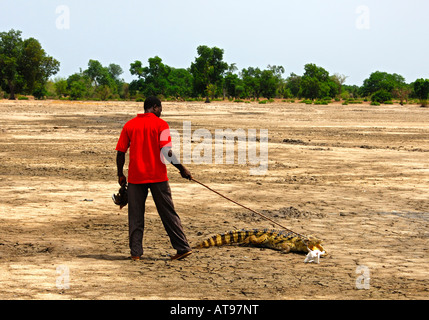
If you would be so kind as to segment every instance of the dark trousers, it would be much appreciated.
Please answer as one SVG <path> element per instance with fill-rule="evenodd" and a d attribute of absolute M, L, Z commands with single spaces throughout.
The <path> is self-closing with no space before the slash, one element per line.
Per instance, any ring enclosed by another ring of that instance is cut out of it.
<path fill-rule="evenodd" d="M 129 183 L 128 188 L 128 206 L 129 234 L 129 244 L 132 256 L 141 256 L 143 252 L 144 216 L 145 212 L 145 204 L 149 190 L 150 190 L 156 206 L 159 215 L 173 247 L 179 253 L 190 251 L 191 249 L 182 228 L 181 221 L 175 210 L 171 195 L 171 191 L 168 181 L 163 182 L 146 184 L 133 184 Z"/>

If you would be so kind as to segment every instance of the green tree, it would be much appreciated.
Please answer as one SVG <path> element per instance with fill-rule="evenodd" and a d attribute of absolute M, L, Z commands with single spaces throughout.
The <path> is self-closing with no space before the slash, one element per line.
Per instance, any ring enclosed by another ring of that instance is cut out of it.
<path fill-rule="evenodd" d="M 344 96 L 343 91 L 346 95 L 356 98 L 360 96 L 359 91 L 360 93 L 360 87 L 356 85 L 343 85 L 342 88 L 342 96 Z"/>
<path fill-rule="evenodd" d="M 302 77 L 293 73 L 291 73 L 289 77 L 286 80 L 286 88 L 289 89 L 289 90 L 293 97 L 300 97 L 299 92 L 300 94 L 301 85 L 301 81 Z"/>
<path fill-rule="evenodd" d="M 392 99 L 392 94 L 389 92 L 383 89 L 380 89 L 371 96 L 371 101 L 373 102 L 384 103 L 387 101 L 393 100 Z"/>
<path fill-rule="evenodd" d="M 112 79 L 118 82 L 121 82 L 120 76 L 123 74 L 123 70 L 120 65 L 114 64 L 113 63 L 108 66 L 107 70 L 109 74 Z"/>
<path fill-rule="evenodd" d="M 36 81 L 38 77 L 38 73 L 40 72 L 40 64 L 43 59 L 44 52 L 40 44 L 37 40 L 33 38 L 28 39 L 23 41 L 22 45 L 21 52 L 18 59 L 18 71 L 20 75 L 22 75 L 24 82 L 24 92 L 30 94 L 32 93 L 36 85 Z"/>
<path fill-rule="evenodd" d="M 118 95 L 123 89 L 123 80 L 119 77 L 123 72 L 122 68 L 116 64 L 111 64 L 107 67 L 104 67 L 99 61 L 95 60 L 89 60 L 87 69 L 82 72 L 82 76 L 85 76 L 90 82 L 90 89 L 92 96 L 100 99 L 104 101 L 108 99 L 113 95 Z"/>
<path fill-rule="evenodd" d="M 119 89 L 119 94 L 122 99 L 129 100 L 130 98 L 130 84 L 126 83 L 127 82 L 122 82 L 122 84 L 120 88 Z"/>
<path fill-rule="evenodd" d="M 321 84 L 320 82 L 317 78 L 313 77 L 308 77 L 304 76 L 301 80 L 300 87 L 300 91 L 299 95 L 312 100 L 316 99 L 322 95 L 320 95 L 321 89 Z"/>
<path fill-rule="evenodd" d="M 59 69 L 60 63 L 52 57 L 48 56 L 37 39 L 31 38 L 24 40 L 21 37 L 22 31 L 16 31 L 12 29 L 8 32 L 0 32 L 0 84 L 2 87 L 6 86 L 10 94 L 10 99 L 15 99 L 15 93 L 17 93 L 17 88 L 20 92 L 31 94 L 35 93 L 36 96 L 40 97 L 44 95 L 46 91 L 45 86 L 50 76 L 58 73 Z"/>
<path fill-rule="evenodd" d="M 33 89 L 33 94 L 34 98 L 35 98 L 39 100 L 45 99 L 45 98 L 48 94 L 48 92 L 45 86 L 40 84 L 37 84 Z"/>
<path fill-rule="evenodd" d="M 107 70 L 109 75 L 112 80 L 111 83 L 112 86 L 114 82 L 114 88 L 111 88 L 114 94 L 118 94 L 122 96 L 123 97 L 124 96 L 124 92 L 126 91 L 128 87 L 124 86 L 125 85 L 125 81 L 121 78 L 119 77 L 123 74 L 123 70 L 121 66 L 112 63 L 108 66 Z"/>
<path fill-rule="evenodd" d="M 75 81 L 71 83 L 70 88 L 70 99 L 73 100 L 77 100 L 82 99 L 85 95 L 87 91 L 85 85 L 82 81 Z"/>
<path fill-rule="evenodd" d="M 96 88 L 96 93 L 99 98 L 103 101 L 109 100 L 108 99 L 112 94 L 111 87 L 110 87 L 107 85 L 100 85 L 100 86 Z"/>
<path fill-rule="evenodd" d="M 285 72 L 284 67 L 280 66 L 272 66 L 268 65 L 267 69 L 262 71 L 261 75 L 261 79 L 260 83 L 261 93 L 265 98 L 270 99 L 276 97 L 281 86 L 283 82 L 282 75 Z"/>
<path fill-rule="evenodd" d="M 329 78 L 329 72 L 325 70 L 325 69 L 314 64 L 309 63 L 311 64 L 306 64 L 304 67 L 304 73 L 303 77 L 314 78 L 315 78 L 320 82 L 326 82 Z"/>
<path fill-rule="evenodd" d="M 262 71 L 258 68 L 249 67 L 246 69 L 247 68 L 242 69 L 241 73 L 240 73 L 243 83 L 245 91 L 247 96 L 253 97 L 254 99 L 258 99 L 261 95 L 261 81 Z"/>
<path fill-rule="evenodd" d="M 235 72 L 238 70 L 235 63 L 233 63 L 228 66 L 228 69 L 224 77 L 223 85 L 224 91 L 224 98 L 226 95 L 229 99 L 231 97 L 240 98 L 244 88 L 242 86 L 242 81 L 239 77 Z M 241 87 L 237 89 L 237 87 Z"/>
<path fill-rule="evenodd" d="M 403 76 L 396 74 L 391 74 L 384 72 L 376 71 L 370 75 L 370 77 L 364 80 L 363 85 L 360 89 L 360 94 L 363 96 L 370 96 L 378 91 L 383 90 L 387 92 L 392 93 L 394 89 L 404 86 L 406 84 Z"/>
<path fill-rule="evenodd" d="M 168 97 L 172 97 L 177 98 L 181 97 L 183 98 L 191 96 L 193 91 L 192 86 L 193 82 L 193 78 L 191 74 L 188 70 L 180 68 L 178 69 L 174 68 L 170 68 L 170 72 L 168 76 L 168 85 L 166 93 Z"/>
<path fill-rule="evenodd" d="M 58 73 L 60 64 L 57 60 L 49 56 L 47 56 L 39 41 L 33 38 L 30 38 L 23 41 L 22 52 L 18 61 L 18 69 L 22 77 L 25 84 L 24 93 L 31 94 L 40 99 L 46 96 L 47 91 L 45 87 L 49 77 L 57 73 Z"/>
<path fill-rule="evenodd" d="M 243 85 L 241 84 L 235 86 L 235 97 L 238 98 L 242 98 L 245 92 L 245 89 Z"/>
<path fill-rule="evenodd" d="M 417 79 L 413 84 L 414 93 L 417 98 L 419 99 L 422 107 L 426 107 L 427 105 L 427 101 L 429 93 L 429 79 Z"/>
<path fill-rule="evenodd" d="M 299 95 L 312 100 L 319 98 L 331 97 L 335 97 L 338 93 L 338 86 L 336 82 L 329 76 L 329 72 L 325 70 L 325 69 L 314 64 L 306 64 L 304 68 L 305 70 L 300 82 L 300 90 Z"/>
<path fill-rule="evenodd" d="M 228 72 L 225 77 L 224 79 L 224 83 L 227 97 L 232 97 L 239 98 L 242 92 L 238 92 L 237 87 L 241 86 L 241 82 L 242 82 L 238 75 L 231 72 Z"/>
<path fill-rule="evenodd" d="M 137 60 L 136 61 L 130 64 L 130 68 L 129 70 L 132 75 L 136 75 L 139 79 L 142 78 L 143 78 L 143 69 L 142 62 Z"/>
<path fill-rule="evenodd" d="M 145 79 L 146 89 L 145 96 L 157 95 L 161 95 L 165 96 L 167 91 L 168 85 L 168 77 L 170 73 L 171 68 L 163 63 L 162 64 L 162 59 L 157 56 L 153 58 L 148 58 L 148 67 L 143 68 L 143 76 Z"/>
<path fill-rule="evenodd" d="M 0 32 L 0 79 L 7 89 L 9 93 L 9 99 L 15 100 L 15 92 L 17 84 L 20 76 L 18 72 L 18 61 L 22 51 L 22 46 L 21 31 L 16 31 L 12 29 L 8 32 Z"/>
<path fill-rule="evenodd" d="M 194 62 L 191 65 L 189 70 L 193 77 L 193 82 L 194 94 L 206 97 L 206 102 L 210 102 L 209 97 L 209 90 L 214 93 L 222 87 L 222 81 L 224 73 L 228 69 L 228 65 L 223 59 L 224 50 L 216 47 L 210 48 L 208 46 L 202 45 L 197 48 L 198 57 L 196 57 Z"/>
<path fill-rule="evenodd" d="M 134 82 L 132 88 L 137 90 L 141 92 L 146 96 L 154 96 L 161 95 L 166 96 L 169 85 L 169 80 L 168 80 L 171 70 L 169 66 L 162 63 L 162 59 L 157 56 L 148 59 L 148 66 L 143 68 L 141 61 L 136 61 L 130 65 L 130 73 L 137 76 L 140 80 Z"/>
<path fill-rule="evenodd" d="M 64 97 L 68 95 L 69 93 L 67 88 L 68 84 L 66 79 L 62 78 L 58 78 L 54 79 L 54 84 L 55 92 L 58 97 Z"/>
<path fill-rule="evenodd" d="M 103 80 L 106 76 L 108 72 L 107 71 L 102 65 L 99 61 L 90 59 L 88 63 L 88 68 L 83 72 L 91 81 L 92 85 L 96 87 L 100 85 Z"/>
<path fill-rule="evenodd" d="M 132 80 L 129 85 L 129 90 L 130 96 L 134 96 L 138 93 L 142 93 L 144 89 L 144 79 L 138 78 L 140 79 L 134 80 Z"/>
<path fill-rule="evenodd" d="M 70 95 L 70 99 L 75 100 L 91 97 L 95 91 L 90 78 L 85 73 L 81 72 L 70 75 L 67 79 L 67 90 Z"/>
<path fill-rule="evenodd" d="M 10 95 L 9 98 L 12 100 L 16 100 L 15 96 L 17 84 L 20 79 L 18 68 L 19 67 L 18 62 L 22 53 L 22 46 L 21 31 L 16 31 L 12 29 L 8 32 L 4 32 L 0 33 L 0 81 L 5 83 L 7 88 Z"/>
<path fill-rule="evenodd" d="M 108 86 L 113 92 L 117 92 L 117 86 L 114 77 L 118 75 L 114 74 L 112 75 L 112 64 L 110 68 L 106 67 L 103 67 L 99 61 L 95 60 L 89 60 L 88 67 L 83 73 L 88 76 L 96 90 L 100 87 Z M 117 67 L 121 67 L 114 65 L 115 70 L 114 72 L 118 71 Z"/>

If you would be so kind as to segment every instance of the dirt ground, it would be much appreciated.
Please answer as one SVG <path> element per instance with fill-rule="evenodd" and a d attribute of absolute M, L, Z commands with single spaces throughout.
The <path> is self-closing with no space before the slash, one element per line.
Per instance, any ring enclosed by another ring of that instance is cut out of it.
<path fill-rule="evenodd" d="M 0 299 L 56 299 L 226 299 L 230 300 L 349 299 L 429 299 L 428 247 L 429 188 L 429 109 L 413 105 L 385 105 L 381 106 L 332 104 L 320 106 L 279 102 L 270 104 L 165 102 L 163 116 L 172 129 L 182 133 L 184 121 L 191 122 L 192 130 L 205 129 L 214 134 L 216 129 L 268 130 L 268 170 L 262 175 L 251 175 L 249 170 L 256 164 L 192 163 L 188 165 L 195 178 L 214 189 L 300 233 L 314 235 L 322 239 L 329 256 L 321 259 L 320 264 L 304 263 L 305 255 L 281 253 L 266 249 L 230 246 L 196 250 L 188 259 L 170 262 L 169 256 L 175 254 L 150 197 L 148 197 L 143 261 L 134 262 L 129 259 L 126 209 L 121 210 L 112 203 L 111 196 L 119 187 L 116 180 L 115 147 L 122 125 L 143 109 L 142 103 L 125 102 L 8 101 L 0 102 L 0 184 Z M 195 183 L 183 180 L 171 164 L 168 168 L 174 201 L 189 241 L 194 245 L 212 235 L 239 228 L 274 228 L 271 223 L 224 199 Z M 201 147 L 201 140 L 192 142 L 192 148 Z"/>

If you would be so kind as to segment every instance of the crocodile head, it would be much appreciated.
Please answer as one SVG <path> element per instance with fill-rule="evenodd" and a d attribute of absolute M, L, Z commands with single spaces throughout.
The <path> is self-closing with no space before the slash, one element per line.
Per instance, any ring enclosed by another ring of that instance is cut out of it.
<path fill-rule="evenodd" d="M 319 239 L 313 236 L 308 236 L 306 240 L 304 242 L 308 249 L 312 251 L 317 251 L 324 252 L 323 256 L 327 255 L 327 253 L 325 249 L 323 248 L 322 244 L 322 240 Z"/>

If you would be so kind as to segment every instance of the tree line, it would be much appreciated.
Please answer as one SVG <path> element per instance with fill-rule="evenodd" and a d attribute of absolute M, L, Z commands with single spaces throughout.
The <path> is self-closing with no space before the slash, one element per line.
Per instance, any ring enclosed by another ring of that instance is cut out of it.
<path fill-rule="evenodd" d="M 143 100 L 145 97 L 155 95 L 167 100 L 203 100 L 207 102 L 226 99 L 235 101 L 264 99 L 269 100 L 276 98 L 285 99 L 303 99 L 309 103 L 328 101 L 347 101 L 360 98 L 375 104 L 388 103 L 397 98 L 401 104 L 407 103 L 409 99 L 418 99 L 425 107 L 429 94 L 429 79 L 419 79 L 407 84 L 403 76 L 379 71 L 374 72 L 359 86 L 346 84 L 347 76 L 337 73 L 331 74 L 322 67 L 311 63 L 305 65 L 303 75 L 292 73 L 284 78 L 285 70 L 284 66 L 268 65 L 265 69 L 250 67 L 239 70 L 234 62 L 230 64 L 224 61 L 224 49 L 202 45 L 197 48 L 197 56 L 188 68 L 176 68 L 166 65 L 158 55 L 148 59 L 147 65 L 138 60 L 130 63 L 129 72 L 136 78 L 127 84 L 121 77 L 124 71 L 119 65 L 112 63 L 105 67 L 97 60 L 89 60 L 87 67 L 65 78 L 58 77 L 51 79 L 60 71 L 60 62 L 47 54 L 38 40 L 31 38 L 22 40 L 21 31 L 12 30 L 0 33 L 0 98 L 16 99 L 16 95 L 21 96 L 32 95 L 38 99 L 51 98 L 77 100 Z"/>

